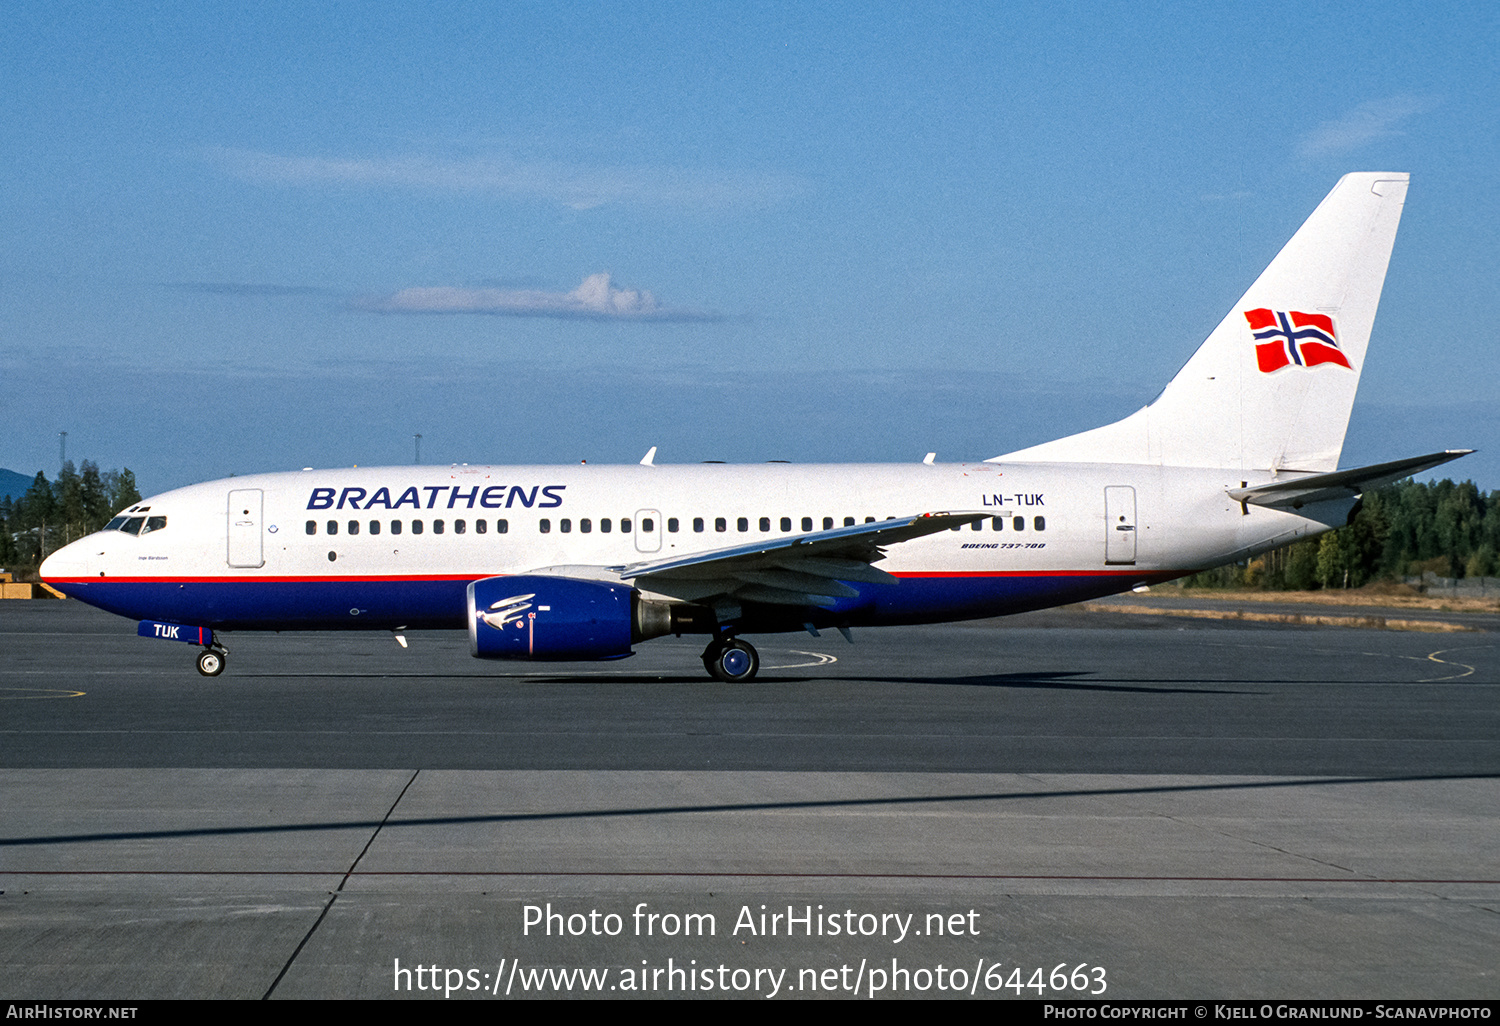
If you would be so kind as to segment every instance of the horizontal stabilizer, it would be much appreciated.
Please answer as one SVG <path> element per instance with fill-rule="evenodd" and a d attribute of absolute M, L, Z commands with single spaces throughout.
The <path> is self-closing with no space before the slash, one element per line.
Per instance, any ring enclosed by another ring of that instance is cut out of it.
<path fill-rule="evenodd" d="M 1234 501 L 1273 508 L 1298 508 L 1313 503 L 1334 499 L 1345 499 L 1457 459 L 1475 450 L 1452 450 L 1376 465 L 1229 490 L 1228 494 Z"/>

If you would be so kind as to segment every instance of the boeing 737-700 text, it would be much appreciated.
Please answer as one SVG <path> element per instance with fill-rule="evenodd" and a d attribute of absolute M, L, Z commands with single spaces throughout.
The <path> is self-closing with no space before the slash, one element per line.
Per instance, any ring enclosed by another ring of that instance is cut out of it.
<path fill-rule="evenodd" d="M 640 465 L 387 467 L 270 474 L 195 485 L 150 497 L 44 561 L 42 578 L 72 597 L 140 622 L 140 635 L 195 643 L 203 675 L 223 672 L 227 631 L 390 630 L 467 629 L 474 657 L 527 660 L 608 660 L 632 655 L 632 645 L 667 634 L 707 634 L 704 667 L 724 682 L 754 678 L 759 659 L 745 634 L 938 622 L 1011 614 L 1120 592 L 1245 558 L 1344 525 L 1364 490 L 1438 465 L 1467 452 L 1460 449 L 1340 472 L 1339 458 L 1408 184 L 1405 173 L 1358 173 L 1345 176 L 1156 399 L 1120 422 L 979 462 L 958 464 L 862 465 L 654 466 L 654 449 Z"/>

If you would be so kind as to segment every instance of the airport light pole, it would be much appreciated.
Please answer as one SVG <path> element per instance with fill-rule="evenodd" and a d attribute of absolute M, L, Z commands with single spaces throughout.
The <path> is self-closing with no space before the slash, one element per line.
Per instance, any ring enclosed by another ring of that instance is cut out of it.
<path fill-rule="evenodd" d="M 66 443 L 67 431 L 60 431 L 60 467 L 66 463 Z"/>
<path fill-rule="evenodd" d="M 415 454 L 414 464 L 420 465 L 420 443 L 423 436 L 419 433 L 414 434 Z"/>

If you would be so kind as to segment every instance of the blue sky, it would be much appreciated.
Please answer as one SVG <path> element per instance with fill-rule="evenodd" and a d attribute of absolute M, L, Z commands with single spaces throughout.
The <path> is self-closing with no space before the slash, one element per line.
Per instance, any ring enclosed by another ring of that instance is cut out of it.
<path fill-rule="evenodd" d="M 60 430 L 72 456 L 134 469 L 145 492 L 238 472 L 410 461 L 417 432 L 425 462 L 633 461 L 655 444 L 661 461 L 979 459 L 1124 416 L 1158 392 L 1338 178 L 1348 170 L 1409 170 L 1414 178 L 1343 461 L 1350 466 L 1458 446 L 1485 448 L 1448 471 L 1500 488 L 1496 326 L 1500 324 L 1500 7 L 1377 3 L 1350 4 L 1058 5 L 503 4 L 7 5 L 0 19 L 0 168 L 0 467 L 55 471 Z"/>

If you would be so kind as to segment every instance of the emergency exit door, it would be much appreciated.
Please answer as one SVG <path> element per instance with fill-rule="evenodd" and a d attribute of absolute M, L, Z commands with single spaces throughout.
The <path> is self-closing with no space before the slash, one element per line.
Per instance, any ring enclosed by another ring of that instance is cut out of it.
<path fill-rule="evenodd" d="M 1105 488 L 1106 522 L 1105 564 L 1132 565 L 1136 562 L 1137 545 L 1136 502 L 1135 489 L 1130 486 L 1110 486 Z"/>
<path fill-rule="evenodd" d="M 231 490 L 228 495 L 228 565 L 232 567 L 252 568 L 264 566 L 262 529 L 263 513 L 263 492 L 259 489 Z"/>
<path fill-rule="evenodd" d="M 660 511 L 652 509 L 637 510 L 634 535 L 637 551 L 644 553 L 652 553 L 660 551 L 662 543 L 661 536 L 662 528 Z"/>

